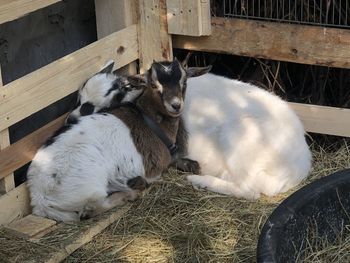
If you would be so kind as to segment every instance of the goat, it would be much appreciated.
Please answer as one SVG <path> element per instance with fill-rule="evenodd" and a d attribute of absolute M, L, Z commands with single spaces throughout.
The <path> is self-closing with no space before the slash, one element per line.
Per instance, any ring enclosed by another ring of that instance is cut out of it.
<path fill-rule="evenodd" d="M 79 89 L 78 94 L 77 102 L 73 111 L 71 112 L 66 120 L 66 123 L 74 123 L 78 117 L 92 114 L 97 112 L 104 108 L 108 108 L 116 104 L 133 101 L 141 94 L 140 89 L 136 87 L 131 87 L 126 77 L 117 75 L 112 73 L 114 62 L 110 59 L 103 68 L 103 69 L 85 82 L 83 86 Z"/>
<path fill-rule="evenodd" d="M 122 204 L 137 197 L 139 190 L 143 190 L 146 184 L 150 183 L 158 178 L 171 161 L 171 154 L 166 146 L 144 121 L 141 111 L 156 122 L 171 141 L 175 142 L 178 127 L 179 117 L 183 110 L 183 100 L 186 89 L 187 78 L 200 75 L 208 72 L 209 68 L 185 68 L 175 59 L 173 62 L 154 62 L 151 67 L 144 75 L 130 76 L 126 79 L 131 83 L 131 89 L 142 87 L 142 94 L 137 98 L 136 108 L 124 106 L 107 111 L 79 117 L 75 121 L 64 126 L 37 152 L 28 170 L 28 182 L 34 214 L 54 219 L 58 221 L 76 221 L 81 218 L 90 217 Z"/>
<path fill-rule="evenodd" d="M 305 131 L 298 117 L 282 99 L 268 92 L 253 85 L 211 74 L 207 74 L 198 78 L 189 80 L 184 112 L 182 116 L 189 134 L 188 145 L 188 158 L 198 161 L 203 175 L 190 175 L 186 177 L 195 188 L 204 188 L 218 193 L 251 199 L 257 198 L 262 194 L 272 196 L 286 191 L 300 183 L 309 173 L 311 166 L 311 154 L 305 139 Z"/>

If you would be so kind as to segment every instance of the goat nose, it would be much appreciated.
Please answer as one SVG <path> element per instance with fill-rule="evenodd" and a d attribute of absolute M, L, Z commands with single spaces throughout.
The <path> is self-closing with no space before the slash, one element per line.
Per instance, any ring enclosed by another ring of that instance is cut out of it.
<path fill-rule="evenodd" d="M 177 102 L 173 103 L 171 105 L 173 109 L 177 111 L 180 110 L 181 106 L 181 103 Z"/>

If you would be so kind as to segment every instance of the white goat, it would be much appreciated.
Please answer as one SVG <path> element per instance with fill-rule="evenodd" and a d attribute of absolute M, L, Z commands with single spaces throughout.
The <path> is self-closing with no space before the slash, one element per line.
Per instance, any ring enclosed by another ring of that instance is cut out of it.
<path fill-rule="evenodd" d="M 308 174 L 311 167 L 311 154 L 305 139 L 305 132 L 302 124 L 297 116 L 282 99 L 258 87 L 239 81 L 229 79 L 211 74 L 207 74 L 198 78 L 189 80 L 183 117 L 189 134 L 188 149 L 188 158 L 198 161 L 201 167 L 202 175 L 191 175 L 187 177 L 194 187 L 202 188 L 219 193 L 250 199 L 258 198 L 262 194 L 271 196 L 284 192 L 300 183 Z"/>

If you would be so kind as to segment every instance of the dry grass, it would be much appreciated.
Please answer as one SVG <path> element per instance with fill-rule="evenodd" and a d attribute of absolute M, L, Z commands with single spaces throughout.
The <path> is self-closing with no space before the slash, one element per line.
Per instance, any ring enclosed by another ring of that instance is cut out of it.
<path fill-rule="evenodd" d="M 161 182 L 154 184 L 143 198 L 133 203 L 130 209 L 117 221 L 96 237 L 89 243 L 78 250 L 65 260 L 66 263 L 74 262 L 188 262 L 255 262 L 256 248 L 259 233 L 266 219 L 280 202 L 297 189 L 293 189 L 288 193 L 272 198 L 263 197 L 257 201 L 248 201 L 215 194 L 203 190 L 199 191 L 195 190 L 184 180 L 184 176 L 171 171 Z M 0 262 L 42 262 L 48 255 L 69 242 L 79 233 L 97 222 L 98 218 L 77 224 L 63 225 L 36 244 L 14 237 L 0 229 Z M 311 175 L 302 185 L 338 170 L 350 167 L 350 148 L 345 140 L 341 147 L 336 151 L 312 145 L 314 160 L 313 170 Z M 350 236 L 345 231 L 338 244 L 328 244 L 311 238 L 306 252 L 311 262 L 322 262 L 327 261 L 334 262 L 330 253 L 334 253 L 333 258 L 338 258 L 348 250 Z"/>
<path fill-rule="evenodd" d="M 285 194 L 274 198 L 262 198 L 257 201 L 249 201 L 218 195 L 210 192 L 193 190 L 184 179 L 184 176 L 170 172 L 163 181 L 152 186 L 148 193 L 140 200 L 134 203 L 131 210 L 117 222 L 108 228 L 90 243 L 77 251 L 67 259 L 65 263 L 72 262 L 255 262 L 256 246 L 259 233 L 266 219 L 277 205 L 287 196 L 297 189 Z M 303 185 L 337 170 L 350 167 L 350 161 L 348 157 L 350 153 L 350 147 L 344 142 L 343 146 L 335 152 L 312 145 L 314 157 L 314 166 L 312 174 Z M 323 247 L 337 253 L 338 249 L 333 245 Z M 316 256 L 310 255 L 310 259 L 316 260 Z M 316 253 L 321 253 L 322 246 Z M 343 250 L 340 246 L 339 251 Z"/>
<path fill-rule="evenodd" d="M 311 225 L 308 231 L 306 242 L 306 246 L 304 250 L 298 253 L 296 262 L 307 262 L 320 263 L 325 262 L 329 263 L 346 262 L 350 262 L 350 226 L 348 225 L 343 228 L 342 231 L 336 239 L 336 240 L 331 242 L 325 238 L 320 238 L 317 234 L 317 227 Z"/>

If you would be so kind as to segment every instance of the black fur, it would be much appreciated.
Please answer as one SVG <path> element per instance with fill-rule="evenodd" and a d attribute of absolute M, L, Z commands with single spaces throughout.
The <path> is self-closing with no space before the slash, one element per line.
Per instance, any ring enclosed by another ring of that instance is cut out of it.
<path fill-rule="evenodd" d="M 95 108 L 94 105 L 89 102 L 85 102 L 87 103 L 82 104 L 80 110 L 81 117 L 82 116 L 84 116 L 89 115 L 93 113 Z"/>
<path fill-rule="evenodd" d="M 112 86 L 106 93 L 104 96 L 106 97 L 107 96 L 113 91 L 119 89 L 119 83 L 116 81 L 115 80 Z"/>
<path fill-rule="evenodd" d="M 78 119 L 75 119 L 77 120 L 73 123 L 68 123 L 61 127 L 57 130 L 54 133 L 49 139 L 47 139 L 43 146 L 44 148 L 47 147 L 55 142 L 56 138 L 61 134 L 62 134 L 71 129 L 74 125 L 78 123 Z"/>
<path fill-rule="evenodd" d="M 179 63 L 180 62 L 165 62 L 155 63 L 152 65 L 157 73 L 157 79 L 160 83 L 162 85 L 169 87 L 177 87 L 181 78 L 182 74 L 180 67 L 181 67 Z M 165 70 L 168 66 L 169 70 Z"/>

